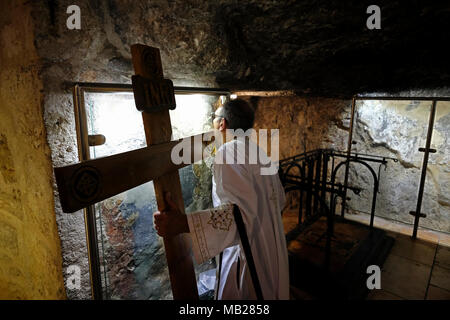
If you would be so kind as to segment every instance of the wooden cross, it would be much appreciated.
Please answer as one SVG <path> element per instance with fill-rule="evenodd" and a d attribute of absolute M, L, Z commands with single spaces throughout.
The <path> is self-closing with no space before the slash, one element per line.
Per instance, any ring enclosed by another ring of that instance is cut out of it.
<path fill-rule="evenodd" d="M 136 76 L 133 76 L 133 87 L 136 105 L 142 114 L 147 143 L 148 147 L 106 157 L 85 161 L 64 167 L 54 169 L 62 207 L 64 212 L 73 212 L 135 187 L 148 181 L 153 180 L 158 209 L 162 211 L 165 207 L 164 193 L 170 191 L 174 202 L 178 205 L 179 209 L 184 213 L 184 206 L 178 169 L 189 164 L 184 163 L 177 165 L 173 164 L 170 157 L 172 148 L 180 141 L 170 141 L 172 133 L 169 109 L 175 108 L 175 100 L 173 86 L 171 81 L 163 78 L 163 73 L 159 49 L 139 44 L 131 45 L 132 60 Z M 165 251 L 169 270 L 172 290 L 174 299 L 198 299 L 198 294 L 194 269 L 187 240 L 188 234 L 181 234 L 172 238 L 164 238 Z M 194 156 L 194 143 L 190 152 Z M 191 140 L 200 138 L 194 135 Z"/>

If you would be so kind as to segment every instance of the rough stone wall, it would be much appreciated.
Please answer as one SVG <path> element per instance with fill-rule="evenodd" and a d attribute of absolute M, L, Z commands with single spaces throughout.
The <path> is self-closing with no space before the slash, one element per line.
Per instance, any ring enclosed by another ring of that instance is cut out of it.
<path fill-rule="evenodd" d="M 398 162 L 388 161 L 386 169 L 382 168 L 380 173 L 381 177 L 380 188 L 377 198 L 376 214 L 381 216 L 413 224 L 415 218 L 408 213 L 415 211 L 422 168 L 423 153 L 417 150 L 425 146 L 431 105 L 430 101 L 412 101 L 366 101 L 357 104 L 357 110 L 355 119 L 354 150 L 360 152 L 395 158 Z M 420 226 L 442 231 L 450 232 L 450 214 L 448 197 L 449 191 L 449 151 L 448 143 L 450 132 L 449 128 L 450 106 L 449 102 L 438 102 L 431 147 L 438 151 L 429 155 L 429 159 L 421 212 L 426 213 L 428 217 L 420 219 Z M 358 196 L 353 196 L 349 204 L 352 209 L 365 212 L 370 212 L 370 205 L 372 200 L 373 192 L 371 188 L 367 188 Z M 359 186 L 372 185 L 372 177 L 366 169 L 355 166 L 351 172 L 350 183 Z M 378 172 L 378 165 L 371 166 Z"/>
<path fill-rule="evenodd" d="M 308 151 L 320 148 L 332 148 L 345 151 L 347 143 L 350 119 L 351 101 L 346 100 L 322 98 L 308 98 L 293 96 L 286 97 L 257 97 L 247 100 L 251 102 L 256 110 L 254 128 L 279 129 L 280 137 L 280 159 L 282 159 Z"/>
<path fill-rule="evenodd" d="M 280 96 L 276 97 L 242 97 L 252 104 L 256 111 L 254 129 L 279 129 L 279 160 L 309 151 L 321 148 L 332 148 L 336 150 L 345 151 L 347 147 L 348 134 L 351 112 L 351 101 L 346 100 L 323 98 L 309 98 L 294 96 Z M 287 209 L 298 209 L 298 192 L 290 192 L 287 196 Z"/>
<path fill-rule="evenodd" d="M 381 167 L 381 182 L 377 198 L 376 215 L 412 224 L 415 219 L 408 213 L 416 208 L 418 188 L 422 165 L 423 153 L 418 152 L 418 148 L 425 145 L 431 102 L 407 101 L 378 101 L 357 102 L 356 109 L 352 151 L 392 158 L 398 161 L 388 160 L 387 168 Z M 331 99 L 316 99 L 291 96 L 292 97 L 245 97 L 256 109 L 255 128 L 280 128 L 280 159 L 319 148 L 331 148 L 346 152 L 351 108 L 351 101 Z M 428 216 L 420 220 L 420 226 L 450 232 L 450 219 L 448 195 L 449 177 L 448 163 L 449 117 L 450 105 L 446 102 L 438 102 L 432 143 L 431 147 L 437 149 L 437 153 L 430 155 L 422 207 L 422 211 Z M 373 193 L 373 178 L 369 171 L 359 164 L 352 164 L 350 168 L 349 185 L 362 188 L 359 195 L 347 192 L 351 200 L 347 202 L 350 213 L 370 213 Z M 398 96 L 448 96 L 448 89 L 438 91 L 424 91 L 400 92 Z M 297 208 L 296 194 L 291 194 L 288 199 L 289 208 Z M 343 182 L 343 168 L 338 175 L 337 180 Z M 371 167 L 378 173 L 378 164 L 370 163 Z"/>
<path fill-rule="evenodd" d="M 57 230 L 52 189 L 52 168 L 43 119 L 42 92 L 43 85 L 39 75 L 41 65 L 34 44 L 33 23 L 28 6 L 25 1 L 6 1 L 2 6 L 0 13 L 0 299 L 62 299 L 66 297 L 63 283 L 60 241 Z"/>
<path fill-rule="evenodd" d="M 449 4 L 444 1 L 415 1 L 409 4 L 403 1 L 383 0 L 377 2 L 382 12 L 382 30 L 367 30 L 366 23 L 368 2 L 356 0 L 343 2 L 338 0 L 302 1 L 245 0 L 175 0 L 171 1 L 127 0 L 82 0 L 75 2 L 80 6 L 82 15 L 82 31 L 65 30 L 66 9 L 72 2 L 63 0 L 59 1 L 36 2 L 37 16 L 41 22 L 42 34 L 51 33 L 39 40 L 51 51 L 47 56 L 62 64 L 69 60 L 80 68 L 80 73 L 108 69 L 117 73 L 116 81 L 130 70 L 129 45 L 136 41 L 160 47 L 169 78 L 192 84 L 194 80 L 215 81 L 221 86 L 237 89 L 247 88 L 267 90 L 294 89 L 299 92 L 331 97 L 351 97 L 354 93 L 364 91 L 394 91 L 415 88 L 435 88 L 449 81 L 449 63 L 445 46 L 450 36 L 445 32 L 449 27 Z"/>
<path fill-rule="evenodd" d="M 399 90 L 440 87 L 449 83 L 449 66 L 448 51 L 444 47 L 450 40 L 448 31 L 450 20 L 449 2 L 443 1 L 411 1 L 379 0 L 375 2 L 381 9 L 381 30 L 368 30 L 365 25 L 367 17 L 366 10 L 373 2 L 357 0 L 308 0 L 286 1 L 260 0 L 218 0 L 211 8 L 216 12 L 217 28 L 224 36 L 229 52 L 227 63 L 217 75 L 217 82 L 226 87 L 269 90 L 284 89 L 294 89 L 303 94 L 332 97 L 350 97 L 357 92 L 366 91 L 394 92 Z"/>

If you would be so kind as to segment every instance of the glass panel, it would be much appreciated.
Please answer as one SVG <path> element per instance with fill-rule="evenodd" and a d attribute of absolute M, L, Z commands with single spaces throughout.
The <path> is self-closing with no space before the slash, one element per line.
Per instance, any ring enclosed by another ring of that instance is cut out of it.
<path fill-rule="evenodd" d="M 423 155 L 417 148 L 425 146 L 431 101 L 403 101 L 381 100 L 358 101 L 355 114 L 352 151 L 359 153 L 396 159 L 394 160 L 387 159 L 386 166 L 375 161 L 364 160 L 380 178 L 380 184 L 376 202 L 376 215 L 398 221 L 413 224 L 414 218 L 409 212 L 415 211 L 422 164 Z M 351 186 L 361 189 L 359 194 L 349 191 L 348 196 L 352 199 L 348 202 L 348 212 L 353 213 L 366 213 L 370 214 L 373 196 L 373 177 L 369 169 L 361 164 L 356 163 L 351 165 L 349 180 Z"/>
<path fill-rule="evenodd" d="M 162 238 L 157 235 L 153 227 L 153 212 L 157 210 L 153 184 L 149 182 L 110 198 L 95 205 L 104 297 L 108 299 L 171 299 L 172 295 Z M 108 93 L 85 93 L 85 104 L 89 134 L 103 134 L 106 139 L 105 145 L 90 147 L 91 158 L 101 157 L 145 147 L 146 143 L 141 113 L 136 110 L 132 92 L 110 92 Z M 201 133 L 210 130 L 212 125 L 211 112 L 223 102 L 225 96 L 189 95 L 176 95 L 177 108 L 170 112 L 174 139 Z M 211 158 L 207 161 L 188 166 L 179 170 L 186 213 L 211 207 Z M 215 267 L 211 261 L 196 267 L 196 275 Z"/>
<path fill-rule="evenodd" d="M 169 277 L 162 240 L 153 229 L 153 213 L 157 209 L 152 181 L 142 185 L 127 191 L 96 204 L 96 211 L 97 223 L 101 229 L 99 235 L 99 244 L 103 263 L 104 293 L 106 299 L 172 299 Z"/>
<path fill-rule="evenodd" d="M 175 110 L 169 110 L 170 114 L 172 127 L 172 135 L 174 140 L 177 139 L 202 133 L 212 129 L 212 125 L 211 112 L 213 111 L 225 101 L 225 96 L 194 94 L 181 94 L 176 96 L 176 100 L 177 106 Z"/>
<path fill-rule="evenodd" d="M 431 148 L 436 149 L 436 153 L 430 153 L 429 158 L 423 198 L 421 212 L 428 216 L 420 219 L 419 226 L 425 227 L 440 231 L 450 232 L 450 138 L 450 102 L 446 101 L 442 101 L 436 103 L 436 108 L 435 119 L 431 142 Z"/>
<path fill-rule="evenodd" d="M 116 92 L 112 93 L 85 93 L 85 104 L 89 134 L 103 134 L 106 138 L 105 144 L 100 146 L 90 147 L 90 152 L 91 158 L 96 158 L 115 154 L 145 147 L 146 145 L 145 133 L 141 113 L 135 108 L 133 93 L 127 92 Z"/>
<path fill-rule="evenodd" d="M 103 283 L 104 297 L 108 299 L 172 299 L 168 271 L 161 239 L 156 234 L 153 229 L 152 214 L 157 208 L 152 181 L 142 185 L 110 198 L 95 205 L 96 216 L 97 220 L 99 249 L 102 262 Z M 133 93 L 85 93 L 85 100 L 89 134 L 103 134 L 106 139 L 105 145 L 90 147 L 91 158 L 101 157 L 141 148 L 146 146 L 145 136 L 141 114 L 135 109 Z"/>

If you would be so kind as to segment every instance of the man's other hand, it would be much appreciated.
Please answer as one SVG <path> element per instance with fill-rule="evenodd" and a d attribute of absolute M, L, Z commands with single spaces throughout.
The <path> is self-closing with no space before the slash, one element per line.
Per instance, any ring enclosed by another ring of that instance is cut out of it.
<path fill-rule="evenodd" d="M 189 232 L 189 228 L 187 218 L 187 216 L 181 212 L 172 199 L 170 192 L 165 193 L 166 206 L 165 210 L 154 212 L 154 225 L 157 232 L 159 236 L 166 237 L 172 237 L 177 235 L 180 233 L 185 233 Z"/>

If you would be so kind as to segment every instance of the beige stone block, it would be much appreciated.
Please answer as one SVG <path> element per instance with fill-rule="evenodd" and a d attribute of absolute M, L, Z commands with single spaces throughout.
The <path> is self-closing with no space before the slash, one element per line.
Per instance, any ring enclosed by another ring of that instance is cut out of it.
<path fill-rule="evenodd" d="M 430 230 L 418 230 L 417 237 L 419 239 L 434 243 L 438 243 L 439 241 L 439 234 Z"/>
<path fill-rule="evenodd" d="M 431 285 L 430 285 L 428 291 L 426 300 L 450 300 L 450 291 Z"/>
<path fill-rule="evenodd" d="M 435 264 L 444 268 L 450 269 L 450 247 L 441 246 L 439 245 L 437 249 L 437 251 L 435 259 Z"/>
<path fill-rule="evenodd" d="M 450 269 L 443 268 L 439 266 L 435 265 L 433 268 L 432 273 L 430 284 L 439 287 L 443 289 L 450 290 Z"/>
<path fill-rule="evenodd" d="M 398 235 L 396 238 L 395 243 L 391 250 L 391 253 L 402 257 L 406 258 L 431 266 L 433 263 L 437 245 L 428 241 L 424 241 L 419 239 L 413 240 L 410 236 Z"/>
<path fill-rule="evenodd" d="M 450 247 L 450 235 L 445 234 L 441 233 L 440 232 L 439 239 L 439 245 L 442 246 Z"/>
<path fill-rule="evenodd" d="M 381 277 L 381 288 L 391 293 L 406 299 L 419 300 L 424 300 L 431 270 L 431 266 L 426 265 L 391 253 L 384 264 Z"/>

